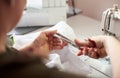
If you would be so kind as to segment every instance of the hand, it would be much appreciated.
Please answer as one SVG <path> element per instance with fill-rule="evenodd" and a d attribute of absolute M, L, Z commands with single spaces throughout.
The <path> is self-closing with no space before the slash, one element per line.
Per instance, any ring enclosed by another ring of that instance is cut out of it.
<path fill-rule="evenodd" d="M 102 58 L 106 56 L 107 56 L 107 54 L 105 50 L 104 42 L 105 36 L 97 36 L 95 37 L 91 37 L 90 39 L 83 41 L 83 42 L 76 39 L 75 38 L 75 42 L 80 48 L 79 47 L 80 51 L 78 52 L 78 56 L 82 55 L 86 55 L 93 58 L 97 59 L 98 58 Z"/>
<path fill-rule="evenodd" d="M 61 44 L 61 40 L 54 36 L 54 33 L 55 35 L 57 31 L 55 30 L 51 31 L 47 31 L 41 32 L 41 34 L 32 42 L 33 43 L 29 45 L 31 46 L 24 48 L 24 52 L 26 49 L 28 52 L 32 52 L 32 53 L 41 57 L 47 58 L 51 51 L 54 50 L 62 49 L 65 45 L 66 45 L 68 44 L 64 41 L 63 40 Z"/>

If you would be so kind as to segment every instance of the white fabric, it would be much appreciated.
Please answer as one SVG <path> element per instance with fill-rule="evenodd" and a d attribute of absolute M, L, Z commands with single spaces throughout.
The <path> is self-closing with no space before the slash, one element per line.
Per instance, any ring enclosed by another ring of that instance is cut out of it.
<path fill-rule="evenodd" d="M 69 45 L 65 47 L 63 47 L 65 48 L 61 50 L 57 50 L 52 52 L 54 54 L 50 54 L 48 62 L 47 61 L 46 66 L 51 67 L 49 68 L 56 66 L 54 67 L 58 67 L 60 70 L 69 72 L 77 74 L 81 74 L 88 75 L 91 69 L 89 66 L 90 65 L 85 64 L 79 57 L 75 55 L 77 51 L 77 49 L 73 48 L 73 47 Z M 59 23 L 53 27 L 47 30 L 53 30 L 57 29 L 58 31 L 58 32 L 72 40 L 74 40 L 76 37 L 74 32 L 70 26 L 63 22 L 61 22 Z M 31 42 L 32 41 L 41 33 L 39 32 L 31 34 L 28 35 L 20 36 L 15 36 L 15 42 L 14 47 L 18 49 L 24 45 Z"/>
<path fill-rule="evenodd" d="M 47 63 L 45 64 L 49 67 L 54 67 L 54 66 L 59 68 L 60 70 L 65 71 L 76 74 L 81 75 L 79 74 L 89 75 L 90 73 L 91 68 L 88 66 L 90 65 L 88 65 L 82 61 L 79 57 L 74 54 L 73 53 L 74 49 L 70 46 L 66 46 L 64 49 L 60 50 L 54 51 L 54 54 L 51 54 L 50 57 L 50 61 Z"/>

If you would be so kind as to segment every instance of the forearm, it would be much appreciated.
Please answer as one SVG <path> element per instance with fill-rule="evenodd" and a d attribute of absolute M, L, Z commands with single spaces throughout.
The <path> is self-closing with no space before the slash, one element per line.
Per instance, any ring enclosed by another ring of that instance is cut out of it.
<path fill-rule="evenodd" d="M 113 67 L 113 77 L 116 78 L 120 78 L 120 73 L 119 75 L 120 71 L 119 69 L 120 67 L 120 60 L 119 62 L 120 54 L 120 42 L 116 39 L 112 37 L 106 37 L 105 42 L 105 48 L 110 57 L 111 63 Z"/>

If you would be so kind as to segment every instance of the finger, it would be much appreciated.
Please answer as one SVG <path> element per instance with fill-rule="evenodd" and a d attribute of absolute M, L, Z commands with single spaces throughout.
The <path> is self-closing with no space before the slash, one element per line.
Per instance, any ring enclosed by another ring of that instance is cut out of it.
<path fill-rule="evenodd" d="M 94 58 L 95 58 L 95 53 L 93 51 L 89 57 Z"/>
<path fill-rule="evenodd" d="M 57 44 L 60 45 L 60 44 L 64 46 L 66 46 L 68 43 L 65 41 L 56 37 L 53 38 L 53 44 L 54 42 L 56 46 Z"/>
<path fill-rule="evenodd" d="M 82 51 L 80 50 L 77 54 L 77 56 L 79 56 L 83 55 Z"/>
<path fill-rule="evenodd" d="M 69 44 L 65 41 L 63 41 L 63 46 L 67 46 Z"/>
<path fill-rule="evenodd" d="M 48 37 L 49 36 L 53 35 L 57 33 L 57 30 L 53 30 L 49 31 L 45 31 L 45 33 Z"/>
<path fill-rule="evenodd" d="M 54 37 L 48 37 L 48 43 L 52 44 L 55 43 L 60 43 L 60 40 L 58 38 Z"/>
<path fill-rule="evenodd" d="M 98 53 L 98 49 L 96 48 L 94 48 L 95 58 L 96 59 L 100 58 L 100 55 Z"/>
<path fill-rule="evenodd" d="M 51 45 L 56 46 L 63 46 L 63 44 L 59 43 L 54 43 Z"/>
<path fill-rule="evenodd" d="M 52 41 L 56 43 L 59 42 L 64 42 L 62 40 L 56 37 L 53 37 Z"/>
<path fill-rule="evenodd" d="M 97 49 L 95 48 L 89 48 L 88 52 L 88 56 L 92 58 L 96 58 L 97 59 L 98 58 Z"/>
<path fill-rule="evenodd" d="M 88 47 L 84 47 L 82 51 L 84 55 L 88 55 L 88 49 L 89 51 Z"/>
<path fill-rule="evenodd" d="M 98 59 L 96 52 L 93 51 L 90 56 L 92 58 Z"/>
<path fill-rule="evenodd" d="M 49 46 L 50 50 L 57 49 L 62 49 L 63 47 L 64 46 L 60 43 L 53 43 L 52 40 L 50 44 L 49 42 Z M 58 46 L 59 46 L 59 47 L 58 48 Z M 57 47 L 57 48 L 56 49 L 56 47 Z"/>
<path fill-rule="evenodd" d="M 89 46 L 92 47 L 96 47 L 97 46 L 95 41 L 90 39 L 88 39 L 89 43 Z"/>
<path fill-rule="evenodd" d="M 73 41 L 79 46 L 84 46 L 82 47 L 86 46 L 89 46 L 89 41 L 85 41 L 83 42 L 76 39 Z"/>
<path fill-rule="evenodd" d="M 77 54 L 77 56 L 79 56 L 83 54 L 83 52 L 82 54 L 83 48 L 82 47 L 78 49 L 80 50 Z"/>
<path fill-rule="evenodd" d="M 93 49 L 94 48 L 89 48 L 88 51 L 88 55 L 90 58 L 93 50 Z"/>
<path fill-rule="evenodd" d="M 58 38 L 53 36 L 54 37 L 51 36 L 47 38 L 49 38 L 49 41 L 52 41 L 56 43 L 59 42 L 63 41 L 62 40 Z"/>

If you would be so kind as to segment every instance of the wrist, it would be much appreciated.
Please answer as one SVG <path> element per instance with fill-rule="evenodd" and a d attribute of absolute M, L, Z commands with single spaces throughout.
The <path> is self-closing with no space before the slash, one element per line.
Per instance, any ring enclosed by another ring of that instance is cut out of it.
<path fill-rule="evenodd" d="M 110 46 L 114 44 L 112 43 L 115 43 L 116 40 L 115 37 L 111 36 L 105 36 L 104 39 L 104 43 L 103 41 L 105 49 L 108 55 L 110 55 L 111 50 L 110 52 Z"/>
<path fill-rule="evenodd" d="M 109 42 L 115 38 L 112 36 L 104 36 L 103 41 L 105 47 L 108 43 L 111 43 Z"/>
<path fill-rule="evenodd" d="M 30 43 L 29 45 L 25 45 L 25 46 L 19 49 L 20 52 L 29 53 L 34 51 L 34 49 L 32 45 Z"/>

